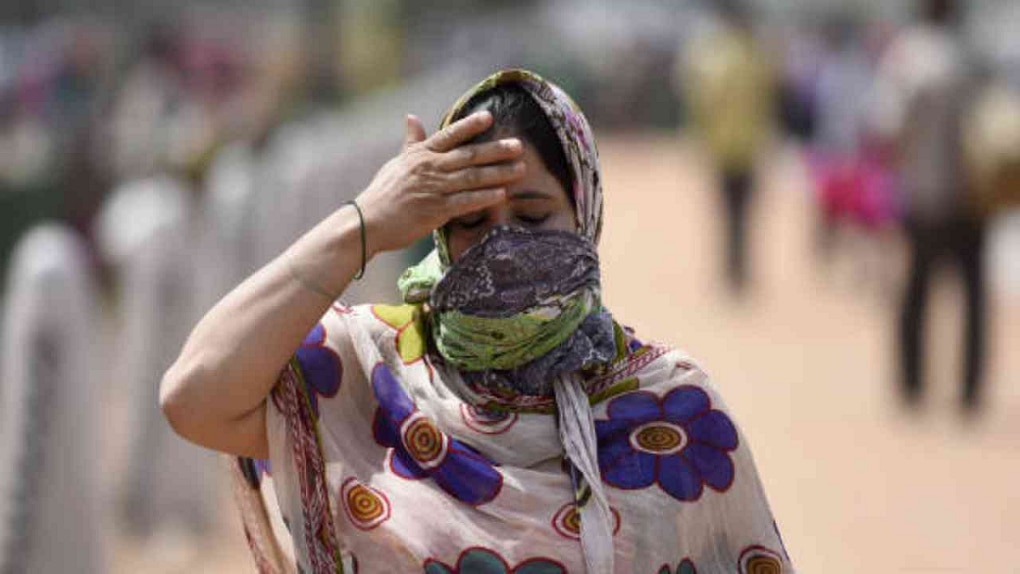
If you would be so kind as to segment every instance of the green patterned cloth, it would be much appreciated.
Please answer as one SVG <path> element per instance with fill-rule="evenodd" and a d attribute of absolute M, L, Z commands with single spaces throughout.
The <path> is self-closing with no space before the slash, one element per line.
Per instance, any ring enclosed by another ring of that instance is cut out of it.
<path fill-rule="evenodd" d="M 487 318 L 451 311 L 438 316 L 433 327 L 433 335 L 440 353 L 446 361 L 463 370 L 476 371 L 489 369 L 508 370 L 513 369 L 545 355 L 566 341 L 593 309 L 593 301 L 590 293 L 584 292 L 562 298 L 554 304 L 534 308 L 526 312 L 505 318 Z"/>

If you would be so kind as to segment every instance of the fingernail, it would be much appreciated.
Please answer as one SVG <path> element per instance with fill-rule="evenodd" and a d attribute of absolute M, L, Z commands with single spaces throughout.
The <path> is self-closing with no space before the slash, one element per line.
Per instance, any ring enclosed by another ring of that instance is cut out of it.
<path fill-rule="evenodd" d="M 502 144 L 511 149 L 519 149 L 521 146 L 521 140 L 515 138 L 502 139 Z"/>
<path fill-rule="evenodd" d="M 476 114 L 479 118 L 484 119 L 488 119 L 492 117 L 492 116 L 491 112 L 487 110 L 482 110 L 484 111 L 477 112 Z"/>

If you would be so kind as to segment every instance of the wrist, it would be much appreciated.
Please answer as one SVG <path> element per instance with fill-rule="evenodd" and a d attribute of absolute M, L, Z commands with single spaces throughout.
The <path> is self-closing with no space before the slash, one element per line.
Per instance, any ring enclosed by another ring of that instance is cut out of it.
<path fill-rule="evenodd" d="M 362 209 L 355 200 L 344 201 L 344 205 L 349 206 L 354 209 L 358 217 L 358 221 L 360 254 L 360 267 L 358 272 L 354 275 L 354 279 L 359 280 L 363 277 L 368 260 L 368 252 L 366 226 L 365 218 Z"/>
<path fill-rule="evenodd" d="M 359 213 L 360 202 L 357 207 L 346 201 L 333 212 L 327 220 L 330 231 L 330 250 L 334 257 L 341 257 L 356 264 L 359 270 L 361 267 L 363 252 L 366 265 L 379 251 L 373 240 L 373 233 L 367 226 L 369 221 L 364 218 L 363 212 Z"/>
<path fill-rule="evenodd" d="M 359 196 L 355 202 L 360 211 L 361 220 L 359 220 L 359 213 L 351 204 L 344 204 L 339 210 L 347 212 L 347 217 L 352 217 L 355 225 L 354 235 L 360 243 L 361 231 L 364 231 L 364 241 L 365 257 L 369 261 L 380 253 L 394 249 L 388 242 L 386 224 L 380 217 L 380 213 L 372 199 Z M 386 209 L 382 210 L 385 214 Z"/>

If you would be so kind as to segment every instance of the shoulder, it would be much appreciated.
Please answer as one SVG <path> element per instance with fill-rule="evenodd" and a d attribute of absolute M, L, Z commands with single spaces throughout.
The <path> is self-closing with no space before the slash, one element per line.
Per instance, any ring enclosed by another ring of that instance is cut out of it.
<path fill-rule="evenodd" d="M 624 350 L 610 368 L 591 379 L 588 384 L 588 391 L 592 405 L 603 405 L 615 397 L 633 392 L 647 393 L 662 396 L 680 386 L 697 387 L 713 397 L 718 396 L 707 373 L 698 361 L 685 351 L 666 344 L 643 341 L 637 338 L 632 330 L 618 327 L 617 334 L 620 347 Z"/>
<path fill-rule="evenodd" d="M 426 348 L 426 333 L 424 317 L 420 305 L 402 304 L 367 304 L 348 306 L 338 302 L 324 315 L 324 319 L 334 323 L 342 330 L 348 330 L 352 324 L 364 330 L 369 336 L 376 347 L 380 349 L 388 349 L 391 345 L 406 364 L 424 356 Z"/>

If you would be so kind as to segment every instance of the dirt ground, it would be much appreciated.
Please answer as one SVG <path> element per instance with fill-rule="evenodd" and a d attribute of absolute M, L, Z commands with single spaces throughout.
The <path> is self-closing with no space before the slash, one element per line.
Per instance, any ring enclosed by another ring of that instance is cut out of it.
<path fill-rule="evenodd" d="M 605 176 L 606 220 L 602 246 L 605 299 L 615 315 L 645 338 L 672 343 L 689 351 L 712 375 L 749 440 L 785 542 L 799 571 L 824 574 L 863 573 L 1016 572 L 1020 547 L 1020 497 L 1013 492 L 1020 472 L 1020 354 L 1008 351 L 1020 349 L 1020 295 L 999 290 L 990 293 L 990 340 L 986 386 L 987 407 L 979 417 L 964 417 L 957 406 L 962 354 L 960 295 L 955 277 L 948 274 L 933 294 L 929 344 L 928 391 L 921 410 L 904 411 L 895 392 L 895 345 L 896 293 L 903 274 L 904 248 L 895 236 L 881 243 L 853 238 L 824 266 L 813 251 L 813 209 L 795 154 L 779 153 L 765 162 L 753 213 L 752 289 L 746 299 L 731 298 L 720 278 L 718 200 L 694 149 L 667 136 L 619 135 L 600 139 Z M 157 566 L 159 548 L 143 549 L 129 541 L 115 541 L 114 569 L 118 572 L 253 572 L 234 509 L 225 502 L 222 523 L 190 566 Z"/>

